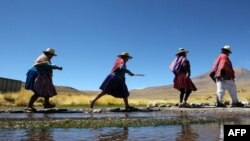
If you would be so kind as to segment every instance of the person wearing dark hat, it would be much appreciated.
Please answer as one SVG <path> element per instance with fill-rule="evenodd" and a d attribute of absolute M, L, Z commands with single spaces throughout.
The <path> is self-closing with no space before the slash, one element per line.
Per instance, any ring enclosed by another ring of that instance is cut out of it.
<path fill-rule="evenodd" d="M 230 61 L 229 56 L 232 52 L 231 49 L 229 45 L 225 45 L 225 46 L 221 48 L 221 52 L 214 62 L 210 73 L 210 76 L 217 86 L 217 107 L 225 107 L 227 106 L 223 104 L 222 100 L 226 90 L 228 91 L 230 96 L 232 100 L 232 106 L 235 107 L 242 107 L 245 105 L 238 101 L 236 86 L 234 79 L 235 79 L 235 74 L 231 60 Z"/>
<path fill-rule="evenodd" d="M 126 110 L 134 110 L 135 108 L 129 105 L 128 100 L 129 92 L 127 86 L 125 82 L 125 73 L 131 76 L 135 75 L 129 70 L 128 71 L 126 64 L 129 59 L 133 59 L 132 58 L 127 52 L 122 52 L 118 57 L 115 62 L 112 69 L 110 74 L 108 75 L 101 85 L 100 88 L 102 91 L 92 100 L 90 100 L 90 108 L 93 108 L 94 104 L 98 99 L 107 94 L 109 94 L 117 98 L 123 98 Z"/>
<path fill-rule="evenodd" d="M 175 76 L 173 81 L 174 83 L 173 87 L 178 90 L 180 91 L 179 107 L 189 107 L 189 105 L 187 103 L 187 101 L 189 97 L 192 92 L 197 90 L 196 86 L 195 86 L 190 78 L 191 74 L 190 63 L 186 56 L 189 51 L 188 51 L 183 48 L 179 48 L 176 54 L 176 57 L 172 62 L 170 66 L 170 70 L 174 73 Z"/>
<path fill-rule="evenodd" d="M 55 54 L 55 50 L 51 48 L 47 48 L 35 61 L 35 62 L 32 68 L 28 71 L 27 76 L 25 87 L 26 89 L 31 90 L 35 93 L 31 96 L 31 97 L 27 106 L 25 109 L 27 111 L 36 111 L 36 110 L 33 106 L 34 102 L 40 97 L 44 97 L 44 108 L 51 108 L 55 107 L 55 105 L 50 103 L 49 100 L 49 98 L 56 95 L 57 93 L 52 81 L 52 77 L 53 69 L 55 69 L 62 70 L 63 68 L 56 65 L 52 65 L 51 62 L 51 58 L 52 60 L 53 56 L 58 56 Z"/>

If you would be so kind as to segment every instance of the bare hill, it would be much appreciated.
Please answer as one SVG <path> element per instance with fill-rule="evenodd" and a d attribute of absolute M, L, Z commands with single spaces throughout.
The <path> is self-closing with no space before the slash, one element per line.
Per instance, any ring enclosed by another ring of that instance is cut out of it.
<path fill-rule="evenodd" d="M 175 98 L 179 96 L 179 92 L 175 89 L 172 87 L 172 83 L 171 85 L 162 86 L 154 87 L 149 87 L 144 89 L 136 90 L 131 90 L 131 98 L 140 98 L 159 99 L 170 99 Z M 198 91 L 194 92 L 193 91 L 193 95 L 200 95 L 215 94 L 216 90 L 216 85 L 211 79 L 209 76 L 209 72 L 208 72 L 201 75 L 192 78 L 193 82 L 194 82 L 198 89 Z M 244 91 L 245 90 L 250 89 L 250 71 L 246 69 L 242 68 L 237 68 L 236 70 L 235 68 L 236 81 L 238 92 Z"/>

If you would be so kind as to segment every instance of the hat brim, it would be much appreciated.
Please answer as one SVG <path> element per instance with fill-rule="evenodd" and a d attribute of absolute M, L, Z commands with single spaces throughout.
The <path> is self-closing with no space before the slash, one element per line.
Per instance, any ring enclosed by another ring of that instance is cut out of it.
<path fill-rule="evenodd" d="M 183 53 L 189 53 L 189 51 L 188 51 L 184 50 L 186 51 L 181 51 L 176 53 L 176 55 Z"/>
<path fill-rule="evenodd" d="M 223 48 L 220 49 L 228 52 L 231 54 L 232 52 L 233 51 Z"/>
<path fill-rule="evenodd" d="M 118 57 L 120 57 L 124 56 L 129 58 L 130 59 L 134 58 L 132 56 L 122 55 L 118 55 Z"/>
<path fill-rule="evenodd" d="M 43 53 L 48 53 L 54 56 L 57 56 L 57 54 L 53 54 L 47 51 L 43 51 Z"/>

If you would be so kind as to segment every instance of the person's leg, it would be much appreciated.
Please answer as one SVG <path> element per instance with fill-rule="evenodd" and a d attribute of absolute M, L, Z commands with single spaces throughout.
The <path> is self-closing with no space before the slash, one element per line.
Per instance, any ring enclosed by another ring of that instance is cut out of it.
<path fill-rule="evenodd" d="M 179 92 L 180 90 L 180 96 L 179 103 L 178 107 L 182 107 L 183 99 L 184 99 L 185 91 L 184 89 L 180 89 Z"/>
<path fill-rule="evenodd" d="M 33 108 L 33 106 L 34 102 L 38 99 L 39 95 L 38 96 L 35 92 L 31 97 L 27 106 L 27 108 Z"/>
<path fill-rule="evenodd" d="M 184 98 L 185 92 L 185 90 L 184 89 L 180 89 L 180 97 L 179 102 L 182 103 Z"/>
<path fill-rule="evenodd" d="M 238 100 L 236 86 L 235 82 L 232 80 L 226 80 L 226 86 L 229 94 L 232 100 L 232 103 L 238 103 L 239 101 Z"/>
<path fill-rule="evenodd" d="M 232 100 L 232 106 L 235 107 L 244 107 L 244 104 L 240 102 L 239 101 L 237 95 L 237 90 L 235 82 L 232 80 L 228 80 L 227 83 L 228 91 L 230 96 Z"/>
<path fill-rule="evenodd" d="M 222 103 L 223 98 L 225 93 L 225 86 L 224 88 L 225 82 L 223 80 L 219 80 L 219 82 L 218 80 L 216 84 L 217 86 L 217 93 L 218 103 Z"/>
<path fill-rule="evenodd" d="M 187 101 L 191 93 L 191 90 L 186 90 L 186 93 L 184 99 L 184 103 L 187 103 Z"/>
<path fill-rule="evenodd" d="M 55 106 L 55 105 L 50 103 L 49 101 L 49 97 L 44 97 L 44 108 L 54 108 Z"/>
<path fill-rule="evenodd" d="M 96 96 L 93 100 L 90 100 L 90 108 L 93 108 L 95 102 L 100 98 L 106 94 L 106 93 L 102 91 L 103 92 L 101 92 L 97 95 Z"/>
<path fill-rule="evenodd" d="M 223 99 L 225 92 L 225 81 L 223 80 L 217 80 L 216 84 L 217 86 L 217 105 L 215 106 L 220 107 L 226 107 L 225 103 L 224 105 L 223 103 Z"/>

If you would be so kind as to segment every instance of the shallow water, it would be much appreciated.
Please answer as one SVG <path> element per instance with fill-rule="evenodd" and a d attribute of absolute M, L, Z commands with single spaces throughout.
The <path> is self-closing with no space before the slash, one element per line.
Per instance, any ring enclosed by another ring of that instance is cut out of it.
<path fill-rule="evenodd" d="M 107 141 L 115 140 L 120 141 L 118 140 L 137 141 L 151 141 L 155 140 L 160 141 L 192 141 L 196 140 L 209 141 L 218 141 L 223 140 L 223 125 L 215 123 L 210 124 L 206 124 L 200 125 L 195 124 L 193 125 L 176 125 L 160 126 L 138 127 L 133 127 L 119 128 L 115 127 L 109 128 L 100 128 L 96 129 L 90 128 L 71 128 L 63 129 L 59 128 L 53 129 L 16 129 L 14 130 L 0 129 L 0 139 L 6 141 L 28 140 L 57 141 Z"/>
<path fill-rule="evenodd" d="M 4 129 L 0 128 L 0 141 L 55 141 L 114 141 L 112 140 L 121 141 L 150 141 L 154 140 L 159 141 L 223 141 L 223 124 L 243 124 L 250 125 L 250 118 L 243 116 L 237 116 L 236 120 L 231 122 L 223 123 L 194 124 L 188 125 L 171 125 L 157 126 L 135 127 L 127 127 L 123 128 L 117 127 L 93 128 L 60 128 L 38 129 Z M 28 120 L 34 118 L 65 118 L 98 117 L 141 117 L 159 119 L 179 118 L 183 119 L 188 115 L 175 113 L 167 112 L 169 113 L 161 112 L 134 112 L 126 113 L 120 112 L 122 113 L 97 113 L 93 114 L 89 113 L 55 113 L 49 114 L 39 113 L 0 113 L 0 118 L 19 118 L 23 118 Z"/>

